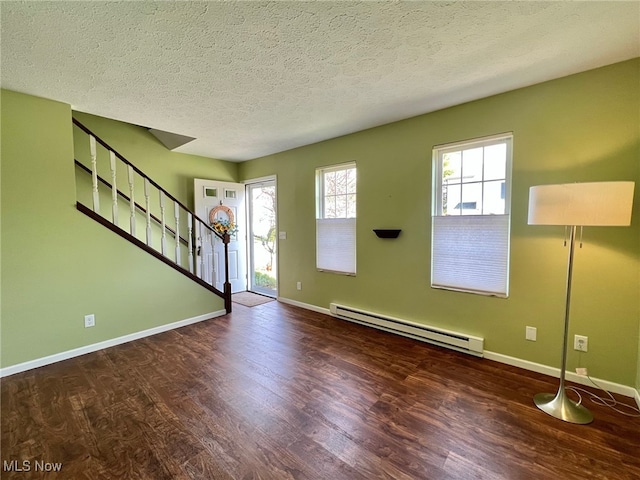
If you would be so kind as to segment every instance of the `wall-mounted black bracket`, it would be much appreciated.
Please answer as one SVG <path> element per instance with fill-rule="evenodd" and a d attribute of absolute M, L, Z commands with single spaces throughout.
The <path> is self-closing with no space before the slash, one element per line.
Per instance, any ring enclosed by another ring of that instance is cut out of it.
<path fill-rule="evenodd" d="M 400 235 L 401 229 L 373 229 L 374 233 L 376 234 L 378 238 L 391 239 L 396 238 Z"/>

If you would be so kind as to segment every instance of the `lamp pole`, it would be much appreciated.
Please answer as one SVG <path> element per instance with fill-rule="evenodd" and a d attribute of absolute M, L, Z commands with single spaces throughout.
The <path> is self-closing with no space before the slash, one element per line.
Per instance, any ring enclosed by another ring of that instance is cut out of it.
<path fill-rule="evenodd" d="M 571 423 L 582 424 L 589 424 L 593 419 L 593 415 L 586 407 L 573 401 L 567 397 L 565 387 L 566 360 L 567 356 L 569 327 L 570 304 L 576 231 L 577 227 L 575 225 L 570 227 L 570 241 L 568 259 L 566 287 L 566 302 L 565 311 L 563 347 L 559 388 L 556 394 L 548 393 L 541 393 L 534 396 L 534 401 L 537 407 L 546 413 L 557 418 Z"/>

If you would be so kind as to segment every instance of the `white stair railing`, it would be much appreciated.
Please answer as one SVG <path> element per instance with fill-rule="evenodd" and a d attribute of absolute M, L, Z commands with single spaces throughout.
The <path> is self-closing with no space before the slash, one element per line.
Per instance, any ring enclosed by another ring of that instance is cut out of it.
<path fill-rule="evenodd" d="M 194 270 L 194 257 L 198 256 L 204 242 L 209 242 L 213 245 L 217 238 L 228 241 L 213 231 L 207 223 L 198 217 L 183 204 L 79 122 L 73 118 L 75 136 L 88 138 L 88 166 L 76 158 L 76 165 L 91 174 L 91 198 L 92 208 L 89 209 L 78 199 L 78 208 L 118 233 L 189 276 L 209 286 L 214 291 L 224 298 L 227 311 L 231 310 L 231 293 L 229 280 L 225 277 L 224 292 L 215 288 L 217 264 L 206 262 L 204 256 L 200 255 L 198 268 Z M 104 215 L 100 208 L 101 183 L 110 191 L 110 211 Z M 120 209 L 129 212 L 129 231 L 122 229 L 119 225 L 118 219 Z M 173 221 L 170 227 L 167 223 L 167 201 L 173 203 Z M 137 238 L 137 223 L 144 224 L 144 238 Z M 128 195 L 118 190 L 117 183 L 126 183 L 128 187 Z M 137 204 L 135 199 L 138 195 L 144 195 L 144 206 Z M 159 238 L 154 246 L 153 237 Z M 103 178 L 109 178 L 109 183 Z M 210 270 L 205 267 L 211 265 Z"/>

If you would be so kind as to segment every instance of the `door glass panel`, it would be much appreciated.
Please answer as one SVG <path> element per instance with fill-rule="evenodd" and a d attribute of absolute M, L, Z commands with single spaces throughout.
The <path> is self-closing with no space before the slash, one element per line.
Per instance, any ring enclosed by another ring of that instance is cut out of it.
<path fill-rule="evenodd" d="M 250 290 L 271 296 L 277 296 L 277 243 L 276 220 L 276 193 L 275 182 L 267 182 L 256 185 L 249 185 L 250 233 L 249 245 L 250 249 Z"/>

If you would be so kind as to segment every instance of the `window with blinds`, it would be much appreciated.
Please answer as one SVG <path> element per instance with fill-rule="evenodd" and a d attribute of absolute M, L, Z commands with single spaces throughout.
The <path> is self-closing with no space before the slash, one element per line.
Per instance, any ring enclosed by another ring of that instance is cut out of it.
<path fill-rule="evenodd" d="M 355 162 L 316 170 L 317 200 L 316 231 L 316 262 L 318 270 L 355 275 L 356 269 L 356 170 Z"/>
<path fill-rule="evenodd" d="M 503 134 L 490 137 L 440 146 L 433 148 L 433 179 L 432 259 L 431 282 L 432 287 L 503 297 L 508 297 L 510 230 L 510 191 L 512 152 L 512 134 Z"/>

